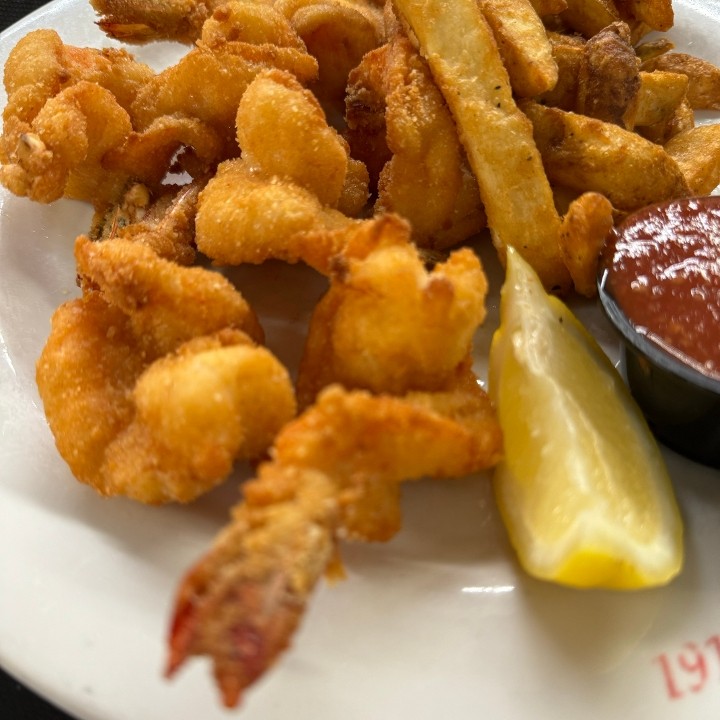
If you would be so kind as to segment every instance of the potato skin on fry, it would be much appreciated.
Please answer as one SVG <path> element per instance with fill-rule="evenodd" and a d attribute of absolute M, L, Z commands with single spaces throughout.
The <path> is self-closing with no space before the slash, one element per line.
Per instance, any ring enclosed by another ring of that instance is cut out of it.
<path fill-rule="evenodd" d="M 606 196 L 616 208 L 627 211 L 669 198 L 686 196 L 690 190 L 676 162 L 659 146 L 620 127 L 578 114 L 542 106 L 530 101 L 523 101 L 521 107 L 533 123 L 535 140 L 542 155 L 545 168 L 551 180 L 579 191 L 593 190 Z"/>

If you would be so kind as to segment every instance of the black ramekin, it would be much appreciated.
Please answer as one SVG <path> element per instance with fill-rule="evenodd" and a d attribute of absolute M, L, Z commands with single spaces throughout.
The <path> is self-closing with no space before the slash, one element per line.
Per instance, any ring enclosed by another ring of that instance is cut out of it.
<path fill-rule="evenodd" d="M 663 444 L 691 459 L 714 468 L 720 468 L 720 380 L 705 375 L 671 354 L 636 330 L 612 296 L 607 286 L 609 269 L 601 266 L 598 278 L 599 297 L 604 311 L 622 337 L 622 356 L 623 368 L 631 392 L 644 414 L 655 435 Z"/>

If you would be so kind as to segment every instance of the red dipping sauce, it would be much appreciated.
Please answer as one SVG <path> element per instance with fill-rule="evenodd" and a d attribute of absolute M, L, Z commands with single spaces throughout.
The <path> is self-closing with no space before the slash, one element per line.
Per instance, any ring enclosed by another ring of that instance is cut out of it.
<path fill-rule="evenodd" d="M 643 209 L 630 216 L 618 226 L 606 249 L 607 289 L 638 332 L 708 377 L 720 380 L 720 196 L 682 199 Z"/>

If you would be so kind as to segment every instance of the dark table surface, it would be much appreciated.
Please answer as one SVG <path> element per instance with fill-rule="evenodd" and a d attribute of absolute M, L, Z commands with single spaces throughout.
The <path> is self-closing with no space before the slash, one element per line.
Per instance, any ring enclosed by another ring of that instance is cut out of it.
<path fill-rule="evenodd" d="M 4 720 L 73 720 L 71 718 L 37 696 L 0 669 L 0 717 Z M 47 0 L 0 0 L 0 32 L 29 13 L 45 4 Z"/>

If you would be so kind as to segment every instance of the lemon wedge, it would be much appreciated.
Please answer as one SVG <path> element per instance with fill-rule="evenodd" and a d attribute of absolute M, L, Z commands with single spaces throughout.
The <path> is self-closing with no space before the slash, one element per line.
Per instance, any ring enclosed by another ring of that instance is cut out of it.
<path fill-rule="evenodd" d="M 506 279 L 501 293 L 500 326 L 493 337 L 490 355 L 489 388 L 504 433 L 505 459 L 495 470 L 494 485 L 500 511 L 521 565 L 531 576 L 572 586 L 622 589 L 643 588 L 666 584 L 680 571 L 683 559 L 682 521 L 661 453 L 641 413 L 606 355 L 568 308 L 556 298 L 548 295 L 531 267 L 509 247 Z"/>

